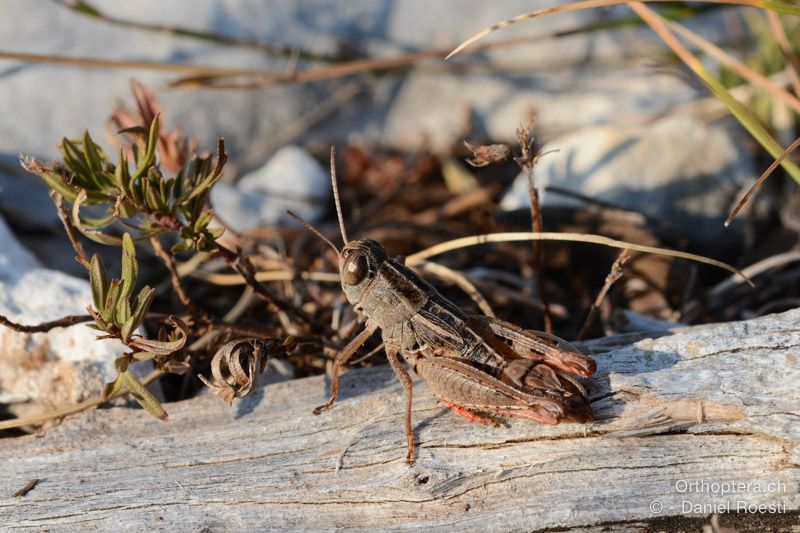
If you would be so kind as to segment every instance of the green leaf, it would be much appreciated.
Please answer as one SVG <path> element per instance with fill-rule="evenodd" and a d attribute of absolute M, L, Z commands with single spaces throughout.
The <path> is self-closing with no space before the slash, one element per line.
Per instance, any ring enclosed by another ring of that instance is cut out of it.
<path fill-rule="evenodd" d="M 101 331 L 105 333 L 110 333 L 111 325 L 107 322 L 98 314 L 94 317 L 95 319 L 95 325 L 87 324 L 87 327 Z"/>
<path fill-rule="evenodd" d="M 97 146 L 90 137 L 88 130 L 86 130 L 83 138 L 84 158 L 89 169 L 94 172 L 102 172 L 102 158 Z"/>
<path fill-rule="evenodd" d="M 209 210 L 203 210 L 193 225 L 195 231 L 201 231 L 209 225 L 213 218 L 213 211 Z"/>
<path fill-rule="evenodd" d="M 218 140 L 217 157 L 217 162 L 214 168 L 203 181 L 196 186 L 185 200 L 190 200 L 211 188 L 222 176 L 223 168 L 227 160 L 227 155 L 225 151 L 224 142 L 223 138 Z"/>
<path fill-rule="evenodd" d="M 122 238 L 122 264 L 121 277 L 123 285 L 122 290 L 122 296 L 126 299 L 130 297 L 133 293 L 138 274 L 138 264 L 136 250 L 133 239 L 126 231 Z"/>
<path fill-rule="evenodd" d="M 69 201 L 74 202 L 78 194 L 79 189 L 65 183 L 62 176 L 56 172 L 49 171 L 37 172 L 37 173 L 46 183 L 50 188 L 54 190 Z"/>
<path fill-rule="evenodd" d="M 122 326 L 120 329 L 120 336 L 123 342 L 126 343 L 130 340 L 132 334 L 136 327 L 135 321 L 135 317 L 131 316 Z"/>
<path fill-rule="evenodd" d="M 95 191 L 99 189 L 92 173 L 86 163 L 83 155 L 76 145 L 67 138 L 62 138 L 62 152 L 64 157 L 64 161 L 67 166 L 73 173 L 73 177 L 74 181 L 78 186 Z"/>
<path fill-rule="evenodd" d="M 164 194 L 163 192 L 164 201 L 169 210 L 171 201 L 174 197 L 175 193 L 177 181 L 175 177 L 164 180 Z"/>
<path fill-rule="evenodd" d="M 138 294 L 136 304 L 135 304 L 131 319 L 133 322 L 130 328 L 130 332 L 131 332 L 140 326 L 143 321 L 155 295 L 155 289 L 145 285 Z"/>
<path fill-rule="evenodd" d="M 189 241 L 184 240 L 176 244 L 171 247 L 171 253 L 178 253 L 186 251 L 193 249 L 193 247 Z"/>
<path fill-rule="evenodd" d="M 168 415 L 160 403 L 140 381 L 128 371 L 121 374 L 120 377 L 125 387 L 132 395 L 136 400 L 148 413 L 157 418 L 164 421 L 168 420 Z"/>
<path fill-rule="evenodd" d="M 146 190 L 146 202 L 148 207 L 154 211 L 161 212 L 165 211 L 160 196 L 156 190 L 152 185 L 148 184 Z"/>
<path fill-rule="evenodd" d="M 109 225 L 115 221 L 118 217 L 113 213 L 108 216 L 100 218 L 96 217 L 81 217 L 81 221 L 82 225 L 93 230 L 100 229 Z"/>
<path fill-rule="evenodd" d="M 130 178 L 126 155 L 124 149 L 120 147 L 119 159 L 119 163 L 114 172 L 114 181 L 119 188 L 124 191 L 127 191 Z"/>
<path fill-rule="evenodd" d="M 72 207 L 71 216 L 73 224 L 82 234 L 91 239 L 102 244 L 113 245 L 117 245 L 121 244 L 121 239 L 101 232 L 87 229 L 84 225 L 80 215 L 80 208 L 84 201 L 86 201 L 87 193 L 85 189 L 81 189 L 81 190 L 76 197 Z"/>
<path fill-rule="evenodd" d="M 92 257 L 90 265 L 90 283 L 94 307 L 100 313 L 106 300 L 106 296 L 109 288 L 109 284 L 106 270 L 99 255 L 95 253 Z"/>
<path fill-rule="evenodd" d="M 120 328 L 124 326 L 132 317 L 130 301 L 127 297 L 123 295 L 118 301 L 117 305 L 115 309 L 114 319 L 114 323 Z"/>
<path fill-rule="evenodd" d="M 126 372 L 128 368 L 128 359 L 126 356 L 122 356 L 115 359 L 114 364 L 115 368 L 119 374 Z"/>
<path fill-rule="evenodd" d="M 138 213 L 138 211 L 131 201 L 130 197 L 126 197 L 118 203 L 118 208 L 120 217 L 125 218 L 131 218 L 135 217 Z M 123 221 L 124 225 L 126 223 Z"/>
<path fill-rule="evenodd" d="M 111 281 L 104 306 L 100 311 L 102 318 L 109 322 L 113 322 L 113 317 L 115 313 L 116 307 L 121 294 L 122 282 L 119 280 L 115 279 Z"/>
<path fill-rule="evenodd" d="M 106 400 L 120 393 L 122 389 L 122 381 L 119 375 L 115 380 L 111 382 L 106 384 L 103 391 L 103 399 Z"/>
<path fill-rule="evenodd" d="M 133 354 L 134 359 L 138 361 L 144 361 L 153 359 L 157 355 L 151 352 L 143 351 L 141 352 L 137 352 Z"/>
<path fill-rule="evenodd" d="M 149 136 L 145 153 L 137 162 L 137 167 L 133 175 L 133 181 L 145 175 L 151 166 L 155 164 L 156 151 L 159 129 L 159 115 L 156 114 L 150 127 Z"/>

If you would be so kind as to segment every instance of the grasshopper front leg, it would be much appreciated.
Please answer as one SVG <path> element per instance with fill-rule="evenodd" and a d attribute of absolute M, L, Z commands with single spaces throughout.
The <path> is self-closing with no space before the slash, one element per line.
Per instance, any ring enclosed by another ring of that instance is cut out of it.
<path fill-rule="evenodd" d="M 405 431 L 408 443 L 406 462 L 413 465 L 415 453 L 415 437 L 412 425 L 412 413 L 413 383 L 411 377 L 401 361 L 399 356 L 400 350 L 397 345 L 384 339 L 385 349 L 389 362 L 397 377 L 403 384 L 406 394 Z"/>
<path fill-rule="evenodd" d="M 319 415 L 323 411 L 330 409 L 334 404 L 338 398 L 339 380 L 339 369 L 344 364 L 353 356 L 360 346 L 364 344 L 369 337 L 378 329 L 378 325 L 369 318 L 365 324 L 365 328 L 354 338 L 350 341 L 347 345 L 335 358 L 332 370 L 331 395 L 330 399 L 323 405 L 316 407 L 313 411 L 314 415 Z"/>

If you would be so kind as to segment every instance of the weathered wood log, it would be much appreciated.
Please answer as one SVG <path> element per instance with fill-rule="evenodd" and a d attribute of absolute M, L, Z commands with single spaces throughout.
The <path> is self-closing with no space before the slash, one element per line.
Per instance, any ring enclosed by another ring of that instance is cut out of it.
<path fill-rule="evenodd" d="M 325 400 L 329 390 L 323 376 L 264 387 L 230 409 L 213 396 L 168 405 L 170 423 L 162 423 L 135 409 L 120 408 L 92 411 L 68 419 L 42 436 L 1 440 L 0 523 L 10 528 L 70 530 L 110 529 L 233 530 L 262 528 L 447 529 L 493 531 L 559 528 L 586 530 L 600 524 L 633 531 L 644 524 L 668 530 L 678 527 L 697 531 L 709 513 L 746 505 L 776 506 L 757 515 L 750 512 L 720 517 L 721 525 L 758 530 L 800 523 L 800 310 L 743 322 L 686 328 L 638 340 L 618 337 L 586 344 L 598 359 L 599 370 L 589 385 L 597 422 L 546 427 L 518 420 L 500 429 L 470 424 L 437 404 L 423 384 L 415 388 L 414 417 L 419 445 L 416 465 L 404 464 L 403 390 L 387 366 L 351 371 L 344 376 L 341 400 L 331 412 L 313 417 L 311 409 Z M 23 497 L 11 496 L 35 477 L 41 481 Z"/>

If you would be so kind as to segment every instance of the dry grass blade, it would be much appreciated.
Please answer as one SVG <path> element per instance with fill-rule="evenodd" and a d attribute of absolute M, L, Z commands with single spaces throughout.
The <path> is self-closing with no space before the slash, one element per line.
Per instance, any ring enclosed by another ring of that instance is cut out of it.
<path fill-rule="evenodd" d="M 239 47 L 258 50 L 270 55 L 285 57 L 297 56 L 302 59 L 308 59 L 322 61 L 333 61 L 337 58 L 317 54 L 297 48 L 271 43 L 264 43 L 250 39 L 220 34 L 196 28 L 150 23 L 116 17 L 107 14 L 85 0 L 78 2 L 67 0 L 52 0 L 57 4 L 78 13 L 113 25 L 146 31 L 167 33 L 179 37 L 190 38 L 214 43 L 220 45 Z"/>
<path fill-rule="evenodd" d="M 726 227 L 730 225 L 733 219 L 746 204 L 756 191 L 783 161 L 792 152 L 800 145 L 800 138 L 797 138 L 762 174 L 751 186 L 726 219 L 724 223 Z"/>
<path fill-rule="evenodd" d="M 750 134 L 770 155 L 777 158 L 784 152 L 783 148 L 761 124 L 743 105 L 733 98 L 729 91 L 707 70 L 700 60 L 689 51 L 667 28 L 667 21 L 654 11 L 650 9 L 640 2 L 628 2 L 627 5 L 650 26 L 650 27 L 677 56 L 689 68 L 696 74 L 716 98 L 723 102 L 730 112 Z M 781 164 L 788 174 L 800 184 L 800 167 L 789 161 L 783 160 Z"/>
<path fill-rule="evenodd" d="M 288 270 L 273 270 L 269 271 L 260 271 L 255 273 L 255 279 L 260 282 L 283 281 L 290 281 L 297 278 L 305 280 L 321 282 L 340 283 L 340 275 L 337 273 L 321 272 L 295 272 Z M 242 285 L 247 283 L 244 277 L 238 274 L 227 274 L 215 273 L 193 272 L 192 277 L 202 280 L 215 285 L 226 286 Z"/>
<path fill-rule="evenodd" d="M 189 76 L 172 81 L 170 86 L 186 88 L 249 89 L 253 89 L 277 83 L 304 83 L 325 81 L 343 77 L 379 71 L 383 72 L 410 67 L 425 60 L 438 59 L 449 52 L 451 48 L 440 48 L 408 53 L 396 56 L 361 59 L 304 71 L 290 70 L 259 79 L 228 82 L 220 82 L 220 79 L 234 77 L 225 74 Z M 476 47 L 469 53 L 476 53 L 491 49 L 524 45 L 535 42 L 601 30 L 622 22 L 616 20 L 613 24 L 605 22 L 582 25 L 570 29 L 555 31 L 549 34 L 531 37 L 504 39 Z"/>
<path fill-rule="evenodd" d="M 754 278 L 770 270 L 779 268 L 794 262 L 800 262 L 800 251 L 791 251 L 784 253 L 773 255 L 746 267 L 742 271 L 748 278 Z M 741 283 L 740 279 L 736 276 L 732 276 L 714 286 L 708 293 L 709 300 L 713 301 L 717 299 L 726 292 L 737 286 Z"/>
<path fill-rule="evenodd" d="M 542 16 L 581 10 L 625 4 L 627 0 L 585 0 L 543 9 L 519 15 L 497 23 L 479 32 L 460 44 L 444 58 L 448 59 L 461 52 L 474 43 L 499 30 L 520 22 Z M 800 16 L 800 7 L 769 0 L 702 0 L 706 3 L 743 6 L 772 10 L 776 12 Z M 661 2 L 668 2 L 672 0 L 643 0 L 650 3 Z"/>
<path fill-rule="evenodd" d="M 19 61 L 33 63 L 42 63 L 99 68 L 122 69 L 129 70 L 133 69 L 177 73 L 192 74 L 196 76 L 247 76 L 265 78 L 278 78 L 282 75 L 271 72 L 246 69 L 237 69 L 210 67 L 176 63 L 141 61 L 129 61 L 100 59 L 89 57 L 73 57 L 50 54 L 35 54 L 19 52 L 0 51 L 0 59 Z"/>
<path fill-rule="evenodd" d="M 66 406 L 44 414 L 4 421 L 0 421 L 0 430 L 10 429 L 33 425 L 38 425 L 48 421 L 61 418 L 84 411 L 91 408 L 96 407 L 121 396 L 127 395 L 130 391 L 124 390 L 107 398 L 102 396 L 95 397 L 80 403 Z M 160 370 L 154 370 L 141 380 L 142 385 L 146 385 L 165 374 Z"/>
<path fill-rule="evenodd" d="M 796 112 L 800 113 L 800 99 L 773 82 L 767 77 L 752 69 L 720 48 L 677 22 L 668 22 L 669 27 L 704 52 L 730 69 L 743 78 L 760 87 L 782 101 Z"/>
<path fill-rule="evenodd" d="M 423 261 L 417 265 L 421 268 L 443 279 L 453 282 L 472 299 L 485 315 L 495 317 L 496 315 L 488 302 L 473 283 L 468 280 L 463 274 L 447 267 L 433 262 Z"/>
<path fill-rule="evenodd" d="M 767 17 L 772 33 L 782 50 L 786 64 L 786 71 L 791 79 L 793 88 L 796 96 L 800 97 L 800 77 L 792 57 L 792 53 L 790 44 L 780 19 L 776 13 L 768 12 Z"/>
<path fill-rule="evenodd" d="M 548 232 L 537 233 L 522 232 L 505 232 L 470 236 L 444 242 L 411 255 L 406 258 L 406 264 L 413 266 L 431 257 L 455 250 L 490 243 L 525 241 L 535 240 L 550 241 L 592 243 L 615 248 L 624 249 L 684 259 L 717 267 L 741 276 L 748 284 L 753 285 L 749 278 L 738 269 L 726 263 L 695 254 L 656 247 L 643 245 L 617 240 L 602 236 L 590 234 Z"/>

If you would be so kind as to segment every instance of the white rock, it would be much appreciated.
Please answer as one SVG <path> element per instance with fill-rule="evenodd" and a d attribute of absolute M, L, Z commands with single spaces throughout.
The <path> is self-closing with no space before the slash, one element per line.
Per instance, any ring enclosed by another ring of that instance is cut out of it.
<path fill-rule="evenodd" d="M 290 209 L 310 222 L 317 220 L 324 212 L 327 201 L 330 197 L 330 180 L 329 171 L 325 169 L 303 148 L 291 145 L 283 147 L 260 169 L 245 176 L 234 186 L 223 183 L 218 184 L 211 192 L 211 201 L 216 214 L 236 231 L 244 232 L 260 226 L 272 226 L 293 220 L 285 211 Z"/>
<path fill-rule="evenodd" d="M 95 332 L 82 324 L 66 328 L 57 328 L 45 333 L 25 334 L 0 325 L 0 403 L 34 402 L 46 406 L 54 406 L 77 402 L 101 392 L 103 385 L 115 377 L 113 361 L 122 351 L 123 347 L 119 342 L 111 340 L 97 341 Z M 88 282 L 41 266 L 37 259 L 17 242 L 4 220 L 0 217 L 0 313 L 16 323 L 32 325 L 74 314 L 85 314 L 85 309 L 92 301 Z"/>
<path fill-rule="evenodd" d="M 558 152 L 544 156 L 534 170 L 537 187 L 556 186 L 669 221 L 684 234 L 702 243 L 718 238 L 725 230 L 722 223 L 739 191 L 756 177 L 753 159 L 730 129 L 720 124 L 706 124 L 687 115 L 667 118 L 650 125 L 625 127 L 605 126 L 590 128 L 554 140 L 543 147 L 543 152 L 557 148 Z M 520 174 L 499 205 L 505 210 L 527 208 L 529 201 L 526 176 Z M 542 206 L 574 205 L 576 201 L 553 193 L 543 194 Z"/>
<path fill-rule="evenodd" d="M 515 127 L 534 109 L 540 113 L 540 126 L 554 132 L 623 119 L 632 113 L 661 113 L 676 101 L 685 102 L 700 93 L 674 75 L 641 65 L 639 53 L 656 39 L 648 28 L 623 28 L 606 32 L 584 32 L 564 38 L 542 39 L 518 46 L 498 48 L 473 56 L 456 57 L 445 64 L 442 58 L 432 58 L 420 69 L 362 78 L 364 92 L 300 134 L 301 142 L 340 143 L 358 137 L 369 144 L 416 149 L 423 137 L 437 150 L 461 140 L 465 109 L 473 110 L 476 128 L 496 140 L 512 139 Z M 134 76 L 155 89 L 165 108 L 168 126 L 179 124 L 209 150 L 217 137 L 225 137 L 231 157 L 227 171 L 261 165 L 260 151 L 331 97 L 343 80 L 321 84 L 273 86 L 261 91 L 211 91 L 165 88 L 181 74 L 124 69 L 120 70 L 1 62 L 0 113 L 14 119 L 0 122 L 0 154 L 28 154 L 54 159 L 61 135 L 78 136 L 88 127 L 101 142 L 106 119 L 117 98 L 130 99 L 129 80 Z M 432 3 L 427 0 L 320 2 L 229 0 L 198 0 L 187 2 L 97 0 L 91 4 L 118 19 L 202 29 L 264 42 L 296 45 L 320 53 L 336 53 L 343 43 L 353 43 L 363 54 L 386 57 L 436 47 L 448 48 L 501 19 L 553 4 L 548 0 L 509 0 L 502 2 L 464 0 Z M 285 72 L 287 59 L 251 50 L 114 25 L 70 11 L 53 2 L 4 0 L 0 28 L 0 49 L 114 60 L 143 60 Z M 587 10 L 529 21 L 503 29 L 495 38 L 538 37 L 629 14 L 622 6 L 612 11 Z M 697 17 L 705 37 L 719 32 L 721 17 Z M 445 65 L 473 63 L 466 70 L 450 69 Z M 325 65 L 304 63 L 303 70 Z"/>

